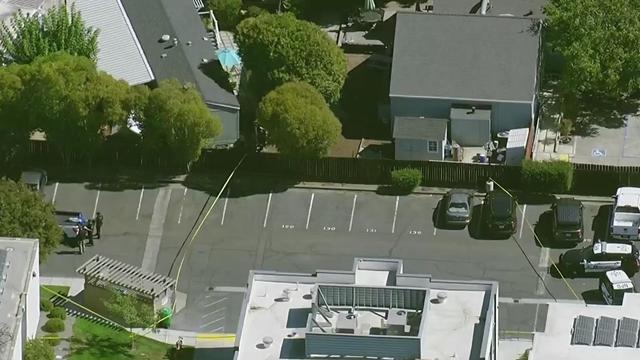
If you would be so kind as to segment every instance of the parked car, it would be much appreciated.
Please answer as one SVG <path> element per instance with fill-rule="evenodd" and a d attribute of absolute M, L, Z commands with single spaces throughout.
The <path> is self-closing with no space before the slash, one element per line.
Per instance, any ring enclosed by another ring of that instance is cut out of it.
<path fill-rule="evenodd" d="M 80 227 L 88 224 L 88 220 L 86 216 L 81 212 L 69 211 L 56 211 L 55 213 L 57 221 L 59 225 L 62 229 L 64 234 L 65 239 L 75 239 L 79 233 Z"/>
<path fill-rule="evenodd" d="M 39 169 L 30 169 L 32 170 L 22 171 L 20 181 L 22 182 L 34 190 L 40 192 L 42 192 L 48 180 L 46 171 Z"/>
<path fill-rule="evenodd" d="M 578 243 L 583 241 L 584 232 L 583 219 L 583 205 L 581 201 L 571 198 L 561 198 L 556 200 L 552 207 L 552 227 L 553 239 L 558 242 Z"/>
<path fill-rule="evenodd" d="M 635 291 L 633 283 L 625 272 L 620 270 L 611 270 L 613 271 L 608 271 L 599 279 L 599 290 L 604 300 L 607 305 L 622 305 L 624 294 L 636 292 Z"/>
<path fill-rule="evenodd" d="M 486 228 L 491 234 L 502 235 L 511 235 L 516 232 L 517 224 L 516 202 L 510 195 L 503 191 L 495 190 L 487 193 L 485 196 L 482 213 L 483 213 L 483 223 L 486 224 Z"/>
<path fill-rule="evenodd" d="M 640 227 L 640 188 L 630 187 L 622 187 L 617 189 L 615 197 L 615 203 L 610 216 L 610 227 L 609 231 L 612 239 L 630 241 L 639 239 Z"/>
<path fill-rule="evenodd" d="M 612 270 L 624 270 L 631 278 L 640 268 L 640 253 L 634 245 L 629 244 L 602 242 L 598 242 L 591 246 L 581 249 L 576 249 L 567 251 L 559 257 L 560 266 L 571 276 L 575 276 L 579 274 L 600 273 Z"/>
<path fill-rule="evenodd" d="M 473 196 L 470 192 L 462 190 L 451 190 L 445 194 L 441 202 L 441 215 L 443 218 L 443 224 L 449 226 L 459 226 L 463 227 L 469 224 L 472 214 L 473 200 Z"/>

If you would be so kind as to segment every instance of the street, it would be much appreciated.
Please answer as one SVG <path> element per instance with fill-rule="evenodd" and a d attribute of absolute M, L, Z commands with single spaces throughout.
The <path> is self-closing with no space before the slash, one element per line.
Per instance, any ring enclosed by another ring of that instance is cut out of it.
<path fill-rule="evenodd" d="M 277 184 L 247 185 L 250 180 L 234 182 L 211 209 L 220 186 L 213 184 L 192 189 L 179 184 L 129 184 L 125 187 L 113 184 L 51 183 L 44 193 L 58 210 L 79 210 L 92 217 L 99 210 L 104 216 L 103 236 L 81 256 L 74 249 L 63 245 L 41 267 L 44 276 L 76 276 L 75 268 L 96 253 L 178 278 L 178 289 L 188 294 L 187 307 L 176 316 L 175 327 L 203 332 L 235 332 L 249 270 L 264 269 L 288 272 L 313 272 L 317 269 L 349 270 L 354 257 L 386 257 L 402 259 L 408 273 L 426 273 L 442 279 L 486 279 L 499 281 L 501 302 L 500 331 L 530 332 L 545 325 L 537 319 L 546 311 L 546 303 L 553 300 L 576 301 L 574 294 L 589 301 L 598 301 L 593 290 L 597 289 L 597 278 L 560 279 L 551 275 L 550 266 L 565 249 L 538 246 L 533 235 L 534 229 L 540 234 L 548 230 L 548 204 L 522 204 L 517 233 L 510 239 L 486 239 L 477 235 L 476 223 L 463 230 L 447 230 L 435 227 L 436 209 L 441 196 L 433 195 L 391 196 L 362 191 L 288 188 Z M 601 211 L 602 203 L 585 203 L 585 243 L 578 246 L 587 246 L 594 237 L 593 218 Z M 476 198 L 474 212 L 479 213 L 481 198 Z M 184 261 L 177 254 L 182 249 L 187 252 Z M 199 228 L 201 219 L 207 219 Z"/>

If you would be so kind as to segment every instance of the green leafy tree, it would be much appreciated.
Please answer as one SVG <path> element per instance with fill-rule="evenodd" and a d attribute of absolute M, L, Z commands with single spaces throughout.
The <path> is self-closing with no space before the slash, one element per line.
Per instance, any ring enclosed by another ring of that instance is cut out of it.
<path fill-rule="evenodd" d="M 149 328 L 155 323 L 155 315 L 152 306 L 140 300 L 136 295 L 125 293 L 117 289 L 110 289 L 112 295 L 104 304 L 108 312 L 124 322 L 124 325 L 130 329 L 131 337 L 131 347 L 133 350 L 134 344 L 134 337 L 135 335 L 132 330 L 134 328 Z"/>
<path fill-rule="evenodd" d="M 272 89 L 287 82 L 296 81 L 305 81 L 317 89 L 329 104 L 335 104 L 339 99 L 347 72 L 346 58 L 343 53 L 318 26 L 309 22 L 296 19 L 292 14 L 266 14 L 245 19 L 238 25 L 235 39 L 238 44 L 243 62 L 243 77 L 241 81 L 241 101 L 248 103 L 250 108 Z"/>
<path fill-rule="evenodd" d="M 25 145 L 29 136 L 30 128 L 24 117 L 22 110 L 17 106 L 20 101 L 23 89 L 22 79 L 17 74 L 18 67 L 14 66 L 8 66 L 10 67 L 0 68 L 0 164 L 6 165 L 20 155 L 21 147 Z"/>
<path fill-rule="evenodd" d="M 237 25 L 241 18 L 242 0 L 208 0 L 208 7 L 213 11 L 216 18 L 219 22 L 220 27 L 224 29 L 233 29 Z"/>
<path fill-rule="evenodd" d="M 51 345 L 42 339 L 31 339 L 26 342 L 24 350 L 24 360 L 55 360 L 55 353 Z"/>
<path fill-rule="evenodd" d="M 29 65 L 23 65 L 19 73 L 23 83 L 23 95 L 17 107 L 23 111 L 18 111 L 15 116 L 25 117 L 32 129 L 44 130 L 48 142 L 59 152 L 68 165 L 73 154 L 76 159 L 80 153 L 89 161 L 104 142 L 106 134 L 110 126 L 125 125 L 129 113 L 133 110 L 136 97 L 132 93 L 127 83 L 97 71 L 96 66 L 92 61 L 84 57 L 71 55 L 64 53 L 54 53 L 37 59 Z"/>
<path fill-rule="evenodd" d="M 560 79 L 561 93 L 565 103 L 570 104 L 580 97 L 594 96 L 610 99 L 621 99 L 640 90 L 640 53 L 637 48 L 640 41 L 640 0 L 550 0 L 544 11 L 547 16 L 545 37 L 551 51 L 560 55 L 564 61 Z"/>
<path fill-rule="evenodd" d="M 0 180 L 0 225 L 0 235 L 7 237 L 11 237 L 32 238 L 39 239 L 39 253 L 41 262 L 45 260 L 50 252 L 57 247 L 62 238 L 62 231 L 58 225 L 54 216 L 55 210 L 51 204 L 45 201 L 40 194 L 31 190 L 23 184 L 14 182 L 10 180 Z"/>
<path fill-rule="evenodd" d="M 4 49 L 1 54 L 4 62 L 29 63 L 40 56 L 61 51 L 74 55 L 83 56 L 96 61 L 98 49 L 97 40 L 99 31 L 85 25 L 80 14 L 73 5 L 69 8 L 62 5 L 49 9 L 41 18 L 37 15 L 25 14 L 19 10 L 10 20 L 8 24 L 3 24 L 0 28 L 0 49 Z"/>
<path fill-rule="evenodd" d="M 328 106 L 320 93 L 309 84 L 302 82 L 289 82 L 278 87 L 265 96 L 258 107 L 257 120 L 267 131 L 269 141 L 277 146 L 280 152 L 289 156 L 307 158 L 318 158 L 327 154 L 330 148 L 337 140 L 341 131 L 341 125 Z"/>
<path fill-rule="evenodd" d="M 189 85 L 182 85 L 179 81 L 172 79 L 162 81 L 159 86 L 151 91 L 144 107 L 141 122 L 142 135 L 143 139 L 142 144 L 145 154 L 151 157 L 159 157 L 167 160 L 173 165 L 184 165 L 198 159 L 205 141 L 220 134 L 222 126 L 218 118 L 214 117 L 203 101 L 199 93 Z"/>

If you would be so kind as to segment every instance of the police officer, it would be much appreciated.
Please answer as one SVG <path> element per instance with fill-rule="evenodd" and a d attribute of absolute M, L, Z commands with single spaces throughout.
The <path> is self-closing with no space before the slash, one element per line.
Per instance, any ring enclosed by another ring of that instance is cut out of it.
<path fill-rule="evenodd" d="M 94 229 L 95 223 L 94 225 L 94 220 L 89 220 L 87 225 L 85 228 L 85 229 L 87 233 L 87 237 L 89 241 L 89 246 L 93 246 L 94 244 Z"/>
<path fill-rule="evenodd" d="M 95 224 L 96 234 L 96 238 L 100 239 L 101 237 L 101 230 L 103 223 L 103 215 L 99 212 L 96 213 Z"/>
<path fill-rule="evenodd" d="M 84 242 L 86 235 L 85 225 L 79 225 L 78 230 L 77 240 L 77 244 L 79 249 L 79 254 L 84 254 L 85 248 L 85 244 Z"/>

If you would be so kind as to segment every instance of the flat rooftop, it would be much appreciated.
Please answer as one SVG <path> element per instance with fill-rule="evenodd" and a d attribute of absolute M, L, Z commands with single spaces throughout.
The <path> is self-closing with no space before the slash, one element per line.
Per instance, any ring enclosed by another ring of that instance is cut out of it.
<path fill-rule="evenodd" d="M 640 319 L 640 294 L 626 293 L 622 306 L 576 304 L 572 303 L 549 303 L 545 332 L 535 333 L 532 351 L 529 355 L 529 360 L 545 360 L 552 359 L 575 360 L 603 359 L 630 360 L 640 359 L 640 348 L 638 342 Z M 629 328 L 628 324 L 636 324 Z"/>
<path fill-rule="evenodd" d="M 417 358 L 449 358 L 454 354 L 463 359 L 484 357 L 491 345 L 495 329 L 497 292 L 497 282 L 437 281 L 426 275 L 403 274 L 401 260 L 356 258 L 353 271 L 318 271 L 314 274 L 304 274 L 252 271 L 249 278 L 249 288 L 245 296 L 236 342 L 235 360 L 309 359 L 307 356 L 381 356 L 394 357 L 393 352 L 399 349 Z"/>
<path fill-rule="evenodd" d="M 11 336 L 11 341 L 4 341 L 0 342 L 0 359 L 9 359 L 15 345 L 14 339 L 21 337 L 17 333 L 17 328 L 21 321 L 23 314 L 22 307 L 26 305 L 24 295 L 28 289 L 31 276 L 30 271 L 33 267 L 34 262 L 38 262 L 38 240 L 34 239 L 28 239 L 0 237 L 0 329 L 3 333 L 3 337 L 7 335 Z"/>

